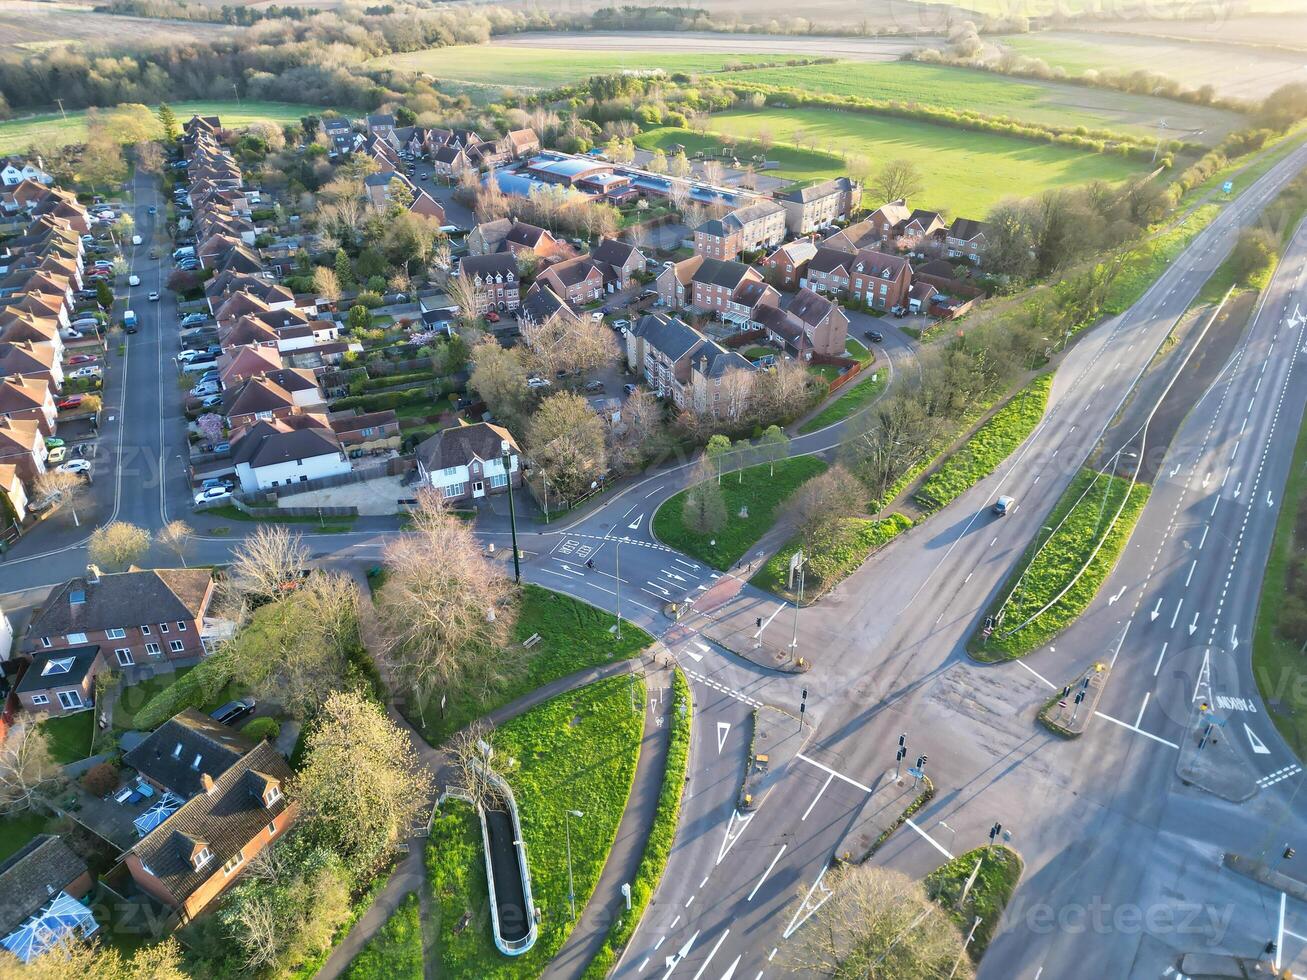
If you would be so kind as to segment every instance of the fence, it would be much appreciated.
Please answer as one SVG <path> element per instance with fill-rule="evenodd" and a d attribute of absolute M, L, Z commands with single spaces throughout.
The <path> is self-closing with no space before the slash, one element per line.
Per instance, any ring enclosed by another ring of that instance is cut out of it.
<path fill-rule="evenodd" d="M 723 346 L 734 349 L 765 340 L 769 332 L 763 328 L 752 329 L 740 331 L 721 340 Z"/>
<path fill-rule="evenodd" d="M 847 366 L 848 369 L 828 385 L 828 395 L 833 394 L 849 383 L 861 373 L 864 367 L 862 363 L 853 359 L 814 354 L 812 358 L 812 363 L 823 364 L 831 364 L 839 366 Z"/>
<path fill-rule="evenodd" d="M 356 517 L 360 514 L 356 506 L 301 507 L 263 507 L 251 506 L 239 498 L 233 498 L 232 503 L 237 509 L 254 518 L 274 520 L 280 517 Z"/>

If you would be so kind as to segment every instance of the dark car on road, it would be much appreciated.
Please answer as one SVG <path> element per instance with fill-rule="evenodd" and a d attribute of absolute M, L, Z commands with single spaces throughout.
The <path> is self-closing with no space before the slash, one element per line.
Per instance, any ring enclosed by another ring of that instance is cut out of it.
<path fill-rule="evenodd" d="M 251 697 L 230 701 L 211 713 L 211 717 L 222 724 L 233 725 L 247 717 L 253 713 L 257 704 L 256 700 Z"/>
<path fill-rule="evenodd" d="M 884 340 L 883 334 L 875 330 L 868 330 L 866 334 L 867 338 L 873 342 L 880 343 Z"/>

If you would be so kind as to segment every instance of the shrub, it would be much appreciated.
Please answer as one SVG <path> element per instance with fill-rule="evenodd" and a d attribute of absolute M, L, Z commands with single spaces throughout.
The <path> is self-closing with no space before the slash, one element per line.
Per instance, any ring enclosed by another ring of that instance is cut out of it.
<path fill-rule="evenodd" d="M 189 672 L 154 696 L 135 715 L 135 727 L 141 730 L 152 730 L 177 713 L 188 707 L 199 708 L 215 700 L 233 676 L 233 670 L 229 656 L 219 653 L 203 661 Z"/>
<path fill-rule="evenodd" d="M 254 741 L 266 740 L 273 741 L 279 736 L 281 728 L 280 724 L 276 719 L 269 717 L 260 717 L 252 720 L 241 729 L 241 734 Z"/>
<path fill-rule="evenodd" d="M 119 780 L 119 773 L 116 767 L 108 762 L 102 762 L 92 767 L 83 774 L 81 782 L 84 789 L 93 796 L 101 797 L 106 795 L 117 787 Z"/>

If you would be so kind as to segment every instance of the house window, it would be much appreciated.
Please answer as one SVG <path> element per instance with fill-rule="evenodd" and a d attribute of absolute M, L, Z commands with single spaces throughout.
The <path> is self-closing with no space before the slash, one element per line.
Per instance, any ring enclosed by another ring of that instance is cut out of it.
<path fill-rule="evenodd" d="M 160 623 L 159 628 L 161 633 L 165 634 L 169 632 L 169 627 L 167 623 Z"/>
<path fill-rule="evenodd" d="M 125 630 L 121 628 L 115 628 L 106 630 L 106 637 L 109 639 L 117 639 L 124 638 L 126 635 Z"/>
<path fill-rule="evenodd" d="M 183 750 L 183 745 L 181 742 L 177 742 L 172 753 L 172 757 L 175 759 L 180 759 L 181 754 Z"/>
<path fill-rule="evenodd" d="M 267 830 L 270 836 L 275 834 L 277 832 L 277 828 L 276 824 L 274 820 L 267 825 Z"/>
<path fill-rule="evenodd" d="M 79 691 L 62 691 L 57 693 L 59 701 L 63 708 L 69 710 L 82 707 L 83 703 Z"/>
<path fill-rule="evenodd" d="M 132 652 L 130 648 L 119 648 L 114 651 L 119 666 L 130 666 L 134 665 L 134 660 Z"/>
<path fill-rule="evenodd" d="M 175 623 L 178 632 L 185 632 L 187 629 L 187 625 L 185 621 L 178 621 Z"/>
<path fill-rule="evenodd" d="M 67 641 L 70 643 L 77 643 L 79 644 L 87 642 L 87 637 L 85 633 L 71 633 L 67 635 Z"/>
<path fill-rule="evenodd" d="M 195 771 L 199 771 L 202 761 L 202 755 L 198 753 L 194 757 L 190 768 Z"/>
<path fill-rule="evenodd" d="M 239 851 L 223 865 L 223 875 L 228 876 L 236 870 L 243 862 L 243 851 Z"/>
<path fill-rule="evenodd" d="M 374 431 L 374 427 L 366 427 L 361 430 L 361 436 L 365 438 L 373 435 Z"/>
<path fill-rule="evenodd" d="M 52 646 L 52 642 L 50 637 L 45 636 L 41 638 L 41 643 L 43 647 L 48 648 Z"/>
<path fill-rule="evenodd" d="M 492 488 L 500 488 L 506 486 L 508 481 L 506 475 L 503 474 L 491 475 L 490 483 Z"/>
<path fill-rule="evenodd" d="M 41 694 L 31 696 L 31 701 L 32 705 L 45 705 L 49 703 L 49 699 L 47 695 Z"/>
<path fill-rule="evenodd" d="M 148 625 L 142 625 L 140 628 L 143 635 L 151 635 L 151 627 Z"/>
<path fill-rule="evenodd" d="M 264 797 L 265 806 L 270 807 L 282 798 L 282 794 L 278 786 L 273 785 L 268 787 Z"/>
<path fill-rule="evenodd" d="M 443 497 L 450 498 L 463 495 L 467 489 L 467 484 L 464 482 L 443 487 L 441 491 Z"/>
<path fill-rule="evenodd" d="M 160 654 L 161 650 L 159 644 L 151 642 L 146 644 L 146 654 L 152 656 L 156 656 Z"/>
<path fill-rule="evenodd" d="M 193 863 L 196 870 L 202 869 L 213 857 L 212 853 L 207 846 L 202 846 L 193 857 Z"/>
<path fill-rule="evenodd" d="M 183 641 L 177 640 L 171 640 L 169 646 L 171 652 L 178 653 L 184 651 L 184 645 Z"/>

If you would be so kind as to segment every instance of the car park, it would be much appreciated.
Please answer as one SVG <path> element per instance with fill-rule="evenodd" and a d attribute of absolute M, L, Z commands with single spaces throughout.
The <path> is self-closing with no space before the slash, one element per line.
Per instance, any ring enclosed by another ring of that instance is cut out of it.
<path fill-rule="evenodd" d="M 63 446 L 53 448 L 48 451 L 46 459 L 46 464 L 55 464 L 63 462 L 66 457 L 67 449 Z"/>
<path fill-rule="evenodd" d="M 257 704 L 256 699 L 251 696 L 226 703 L 211 713 L 211 718 L 219 723 L 231 726 L 253 714 Z"/>
<path fill-rule="evenodd" d="M 218 486 L 203 490 L 196 494 L 194 498 L 196 504 L 201 504 L 230 498 L 233 495 L 231 489 L 225 486 Z"/>
<path fill-rule="evenodd" d="M 82 475 L 89 475 L 91 469 L 91 465 L 86 459 L 72 459 L 61 464 L 56 467 L 58 472 L 71 473 Z"/>

